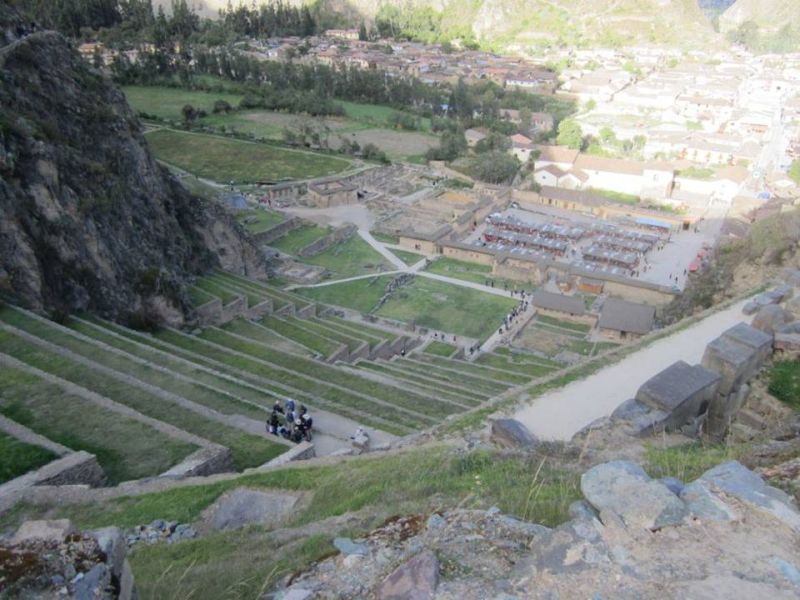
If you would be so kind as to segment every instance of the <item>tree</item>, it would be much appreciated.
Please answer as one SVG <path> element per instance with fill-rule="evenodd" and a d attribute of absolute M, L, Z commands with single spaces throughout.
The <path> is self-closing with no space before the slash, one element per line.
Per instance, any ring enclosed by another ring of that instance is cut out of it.
<path fill-rule="evenodd" d="M 558 127 L 558 131 L 556 140 L 558 145 L 565 145 L 573 149 L 581 149 L 583 142 L 583 134 L 579 124 L 575 121 L 571 119 L 566 119 L 561 122 Z"/>
<path fill-rule="evenodd" d="M 791 165 L 788 172 L 789 177 L 796 183 L 800 184 L 800 160 L 794 160 Z"/>
<path fill-rule="evenodd" d="M 194 107 L 189 104 L 185 104 L 181 110 L 182 115 L 185 122 L 189 124 L 196 119 L 197 113 Z"/>
<path fill-rule="evenodd" d="M 585 104 L 585 108 L 586 112 L 594 110 L 597 106 L 597 102 L 593 99 L 589 99 Z"/>
<path fill-rule="evenodd" d="M 362 21 L 359 27 L 359 33 L 358 31 L 359 40 L 362 41 L 368 41 L 368 34 L 366 26 L 364 22 Z"/>
<path fill-rule="evenodd" d="M 616 144 L 617 140 L 615 132 L 608 126 L 603 126 L 599 133 L 600 139 L 603 144 Z"/>
<path fill-rule="evenodd" d="M 475 178 L 490 183 L 500 183 L 509 182 L 516 174 L 520 166 L 520 162 L 516 157 L 504 152 L 489 152 L 478 157 L 472 162 L 469 168 L 469 174 Z"/>
<path fill-rule="evenodd" d="M 219 99 L 214 104 L 213 111 L 215 114 L 220 113 L 229 113 L 232 109 L 231 105 L 227 101 Z"/>

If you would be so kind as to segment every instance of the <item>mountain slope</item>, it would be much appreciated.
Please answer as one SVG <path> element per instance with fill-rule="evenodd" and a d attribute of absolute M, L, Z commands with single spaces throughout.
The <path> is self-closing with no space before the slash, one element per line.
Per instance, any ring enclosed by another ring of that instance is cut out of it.
<path fill-rule="evenodd" d="M 747 21 L 753 21 L 761 28 L 767 31 L 778 32 L 784 25 L 789 24 L 796 28 L 800 28 L 800 8 L 797 3 L 785 0 L 738 0 L 720 16 L 720 26 L 723 31 L 735 29 Z"/>
<path fill-rule="evenodd" d="M 222 208 L 196 200 L 153 159 L 141 134 L 140 126 L 120 90 L 91 70 L 60 34 L 42 31 L 0 47 L 0 289 L 29 307 L 54 311 L 93 310 L 118 320 L 181 322 L 186 302 L 185 284 L 192 274 L 219 265 L 256 276 L 264 272 L 258 250 Z"/>

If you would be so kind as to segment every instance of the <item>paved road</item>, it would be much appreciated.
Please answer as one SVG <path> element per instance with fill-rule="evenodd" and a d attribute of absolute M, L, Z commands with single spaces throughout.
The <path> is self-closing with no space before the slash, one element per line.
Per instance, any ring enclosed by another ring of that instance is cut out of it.
<path fill-rule="evenodd" d="M 705 350 L 705 346 L 725 330 L 746 319 L 741 311 L 746 301 L 742 301 L 693 325 L 670 336 L 657 341 L 617 363 L 605 368 L 586 378 L 544 395 L 518 410 L 514 417 L 522 422 L 538 437 L 549 440 L 568 440 L 578 431 L 596 419 L 608 415 L 625 400 L 633 397 L 642 383 L 676 361 L 683 360 L 691 364 L 699 363 Z"/>
<path fill-rule="evenodd" d="M 374 238 L 369 231 L 359 228 L 358 231 L 358 235 L 365 241 L 375 250 L 380 253 L 383 257 L 395 266 L 396 268 L 405 270 L 407 266 L 404 262 L 387 249 L 385 248 L 384 244 Z"/>

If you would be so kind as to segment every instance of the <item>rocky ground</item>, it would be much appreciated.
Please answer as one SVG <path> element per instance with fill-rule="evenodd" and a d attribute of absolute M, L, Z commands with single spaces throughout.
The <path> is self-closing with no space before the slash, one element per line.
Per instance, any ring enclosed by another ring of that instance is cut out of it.
<path fill-rule="evenodd" d="M 618 461 L 595 466 L 583 475 L 581 488 L 586 499 L 571 506 L 571 520 L 554 529 L 517 520 L 492 509 L 485 511 L 459 510 L 394 519 L 359 540 L 336 539 L 339 554 L 318 563 L 308 571 L 286 581 L 287 587 L 271 597 L 284 600 L 335 598 L 501 600 L 529 598 L 748 598 L 797 598 L 800 591 L 800 513 L 788 495 L 765 484 L 761 478 L 735 461 L 718 466 L 687 485 L 677 480 L 653 480 L 636 464 Z"/>

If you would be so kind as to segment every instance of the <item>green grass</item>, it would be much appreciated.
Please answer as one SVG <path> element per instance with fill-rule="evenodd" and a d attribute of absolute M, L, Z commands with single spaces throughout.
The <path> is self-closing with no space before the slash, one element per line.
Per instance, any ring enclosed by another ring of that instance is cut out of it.
<path fill-rule="evenodd" d="M 482 385 L 491 385 L 496 392 L 502 391 L 512 385 L 527 383 L 530 378 L 511 372 L 501 373 L 490 367 L 458 359 L 453 359 L 432 355 L 421 354 L 411 357 L 413 361 L 425 363 L 423 368 L 433 368 L 447 369 L 449 374 L 455 371 L 454 377 L 473 377 Z"/>
<path fill-rule="evenodd" d="M 81 529 L 110 525 L 129 527 L 159 519 L 192 522 L 223 493 L 237 487 L 306 491 L 312 494 L 309 504 L 296 512 L 288 525 L 297 526 L 361 510 L 366 519 L 361 529 L 341 531 L 335 527 L 318 534 L 279 544 L 271 533 L 257 526 L 208 536 L 177 544 L 138 545 L 129 557 L 137 578 L 137 588 L 143 600 L 162 598 L 258 598 L 289 574 L 304 569 L 310 562 L 332 552 L 329 540 L 341 533 L 357 538 L 394 514 L 424 514 L 458 504 L 465 509 L 485 509 L 496 505 L 505 513 L 553 527 L 568 519 L 567 507 L 580 497 L 578 476 L 538 456 L 509 456 L 480 450 L 464 454 L 438 447 L 430 447 L 392 456 L 301 468 L 289 468 L 205 485 L 173 489 L 153 494 L 51 508 L 22 503 L 3 517 L 0 525 L 9 526 L 29 518 L 70 518 Z"/>
<path fill-rule="evenodd" d="M 57 458 L 56 454 L 51 451 L 40 446 L 23 442 L 0 431 L 0 485 L 46 464 Z M 0 395 L 6 393 L 0 389 Z M 7 371 L 3 376 L 7 376 Z"/>
<path fill-rule="evenodd" d="M 484 340 L 502 323 L 502 318 L 517 304 L 514 300 L 422 277 L 416 277 L 412 283 L 397 290 L 387 302 L 378 310 L 377 315 L 406 322 L 413 322 L 420 326 L 453 334 Z"/>
<path fill-rule="evenodd" d="M 310 359 L 277 352 L 255 341 L 250 342 L 238 338 L 234 338 L 222 330 L 210 329 L 201 334 L 202 338 L 256 358 L 290 370 L 299 375 L 304 376 L 310 383 L 309 377 L 314 378 L 324 387 L 327 383 L 336 384 L 349 391 L 357 392 L 373 398 L 380 399 L 393 405 L 403 407 L 433 418 L 445 416 L 452 412 L 448 407 L 440 405 L 435 401 L 418 395 L 387 388 L 382 384 L 356 376 L 335 367 Z M 390 410 L 384 405 L 379 405 L 379 411 Z M 282 376 L 284 380 L 290 377 L 288 373 Z M 413 419 L 413 415 L 408 416 Z"/>
<path fill-rule="evenodd" d="M 280 334 L 288 338 L 325 357 L 332 355 L 339 347 L 339 343 L 322 336 L 310 329 L 306 329 L 303 325 L 301 321 L 291 321 L 274 316 L 266 315 L 259 321 L 263 326 Z M 241 328 L 247 327 L 241 321 L 237 324 Z"/>
<path fill-rule="evenodd" d="M 448 344 L 441 342 L 435 341 L 428 344 L 423 351 L 424 353 L 446 357 L 450 356 L 456 351 L 457 347 L 450 344 Z"/>
<path fill-rule="evenodd" d="M 426 257 L 423 255 L 411 252 L 400 250 L 391 249 L 390 252 L 405 263 L 406 265 L 411 266 L 419 262 Z"/>
<path fill-rule="evenodd" d="M 505 357 L 492 353 L 480 355 L 475 361 L 476 363 L 518 373 L 533 378 L 547 374 L 553 371 L 554 367 L 532 362 L 518 363 L 512 362 Z"/>
<path fill-rule="evenodd" d="M 363 321 L 346 319 L 334 316 L 326 317 L 326 320 L 331 321 L 349 330 L 354 330 L 382 340 L 392 340 L 398 337 L 398 334 L 367 323 Z"/>
<path fill-rule="evenodd" d="M 635 195 L 595 188 L 589 188 L 587 191 L 606 198 L 614 202 L 633 205 L 639 204 L 640 200 L 640 197 Z"/>
<path fill-rule="evenodd" d="M 304 297 L 317 302 L 348 308 L 364 313 L 368 313 L 375 307 L 385 291 L 386 287 L 392 279 L 392 276 L 377 276 L 373 278 L 362 279 L 354 281 L 311 288 L 300 288 L 294 291 Z"/>
<path fill-rule="evenodd" d="M 4 382 L 0 389 L 0 412 L 7 417 L 72 450 L 83 450 L 96 455 L 99 463 L 112 483 L 156 475 L 167 470 L 198 448 L 194 445 L 173 439 L 145 424 L 98 406 L 91 402 L 66 392 L 61 388 L 23 371 L 0 366 L 0 378 Z M 7 461 L 4 450 L 2 464 Z M 8 467 L 14 467 L 13 463 L 2 470 L 7 472 Z"/>
<path fill-rule="evenodd" d="M 564 320 L 562 320 L 545 315 L 537 315 L 537 321 L 561 328 L 583 333 L 588 333 L 591 329 L 591 325 Z"/>
<path fill-rule="evenodd" d="M 190 286 L 188 289 L 189 299 L 193 307 L 197 307 L 201 306 L 217 298 L 217 297 L 196 286 Z"/>
<path fill-rule="evenodd" d="M 377 272 L 393 270 L 394 267 L 358 235 L 353 235 L 345 241 L 335 244 L 323 252 L 310 258 L 304 259 L 304 262 L 323 267 L 330 271 L 337 277 L 344 278 Z"/>
<path fill-rule="evenodd" d="M 123 86 L 123 90 L 129 104 L 138 112 L 143 112 L 161 118 L 175 120 L 183 120 L 181 109 L 187 104 L 191 104 L 195 109 L 202 109 L 211 115 L 214 104 L 217 100 L 224 100 L 233 106 L 238 106 L 242 96 L 238 94 L 207 92 L 159 86 Z"/>
<path fill-rule="evenodd" d="M 173 425 L 207 440 L 218 443 L 231 449 L 236 469 L 261 465 L 284 451 L 284 446 L 276 444 L 265 438 L 249 434 L 204 417 L 143 390 L 131 386 L 107 375 L 98 372 L 71 359 L 65 358 L 5 332 L 0 332 L 0 342 L 5 352 L 22 361 L 137 410 L 146 415 Z"/>
<path fill-rule="evenodd" d="M 193 287 L 196 290 L 200 290 L 211 296 L 213 296 L 221 299 L 223 306 L 235 301 L 238 297 L 240 295 L 220 285 L 215 284 L 213 281 L 205 278 L 200 278 L 195 283 Z"/>
<path fill-rule="evenodd" d="M 333 231 L 331 228 L 310 224 L 304 226 L 293 230 L 285 235 L 270 243 L 270 246 L 289 254 L 295 254 L 300 250 L 315 241 L 329 234 Z"/>
<path fill-rule="evenodd" d="M 646 449 L 644 468 L 652 478 L 669 477 L 675 477 L 685 482 L 693 481 L 706 471 L 722 463 L 739 458 L 747 449 L 743 446 L 707 445 L 700 442 L 694 442 L 689 444 L 664 448 L 648 445 Z"/>
<path fill-rule="evenodd" d="M 399 244 L 399 236 L 393 235 L 378 231 L 370 231 L 370 234 L 377 240 L 384 243 L 396 245 Z"/>
<path fill-rule="evenodd" d="M 488 398 L 488 394 L 477 393 L 474 389 L 466 390 L 462 388 L 458 388 L 448 382 L 438 380 L 434 377 L 420 375 L 407 369 L 404 369 L 402 364 L 386 363 L 376 363 L 364 361 L 358 363 L 357 368 L 378 372 L 385 374 L 401 382 L 416 386 L 440 398 L 449 399 L 467 406 L 473 406 Z"/>
<path fill-rule="evenodd" d="M 492 270 L 491 266 L 467 262 L 449 258 L 440 258 L 433 261 L 425 270 L 431 273 L 480 284 L 491 284 L 492 281 L 497 289 L 502 288 L 512 290 L 520 289 L 531 286 L 520 282 L 495 277 L 491 274 Z"/>
<path fill-rule="evenodd" d="M 156 130 L 145 135 L 149 145 L 157 158 L 200 177 L 226 183 L 233 181 L 238 184 L 254 183 L 260 180 L 293 179 L 304 179 L 335 174 L 348 169 L 351 163 L 347 160 L 333 156 L 231 139 L 218 136 L 188 133 L 171 130 Z"/>
<path fill-rule="evenodd" d="M 201 340 L 183 336 L 171 331 L 160 332 L 158 340 L 174 346 L 179 350 L 187 350 L 247 373 L 297 389 L 322 399 L 332 408 L 368 424 L 392 433 L 405 434 L 411 428 L 419 425 L 420 420 L 415 416 L 395 410 L 391 406 L 379 405 L 367 399 L 330 385 L 338 383 L 348 389 L 347 385 L 352 380 L 344 372 L 315 361 L 306 361 L 294 355 L 286 355 L 272 350 L 266 346 L 231 338 L 223 331 L 206 331 L 204 337 L 219 344 L 228 349 L 222 349 L 203 344 Z M 380 388 L 384 395 L 388 391 L 376 383 L 372 388 Z M 388 418 L 388 424 L 372 417 Z M 230 350 L 241 352 L 246 356 L 234 355 Z"/>
<path fill-rule="evenodd" d="M 769 375 L 768 391 L 776 398 L 795 410 L 800 410 L 800 361 L 796 360 L 792 361 L 781 361 L 775 362 L 769 371 Z"/>
<path fill-rule="evenodd" d="M 281 213 L 259 208 L 236 212 L 236 218 L 250 233 L 255 234 L 261 233 L 286 220 L 285 216 Z"/>
<path fill-rule="evenodd" d="M 387 120 L 394 114 L 403 112 L 387 106 L 368 104 L 362 104 L 345 101 L 338 101 L 344 108 L 348 118 L 370 127 L 383 128 L 387 128 Z M 429 118 L 420 118 L 420 132 L 431 132 L 431 123 Z"/>

